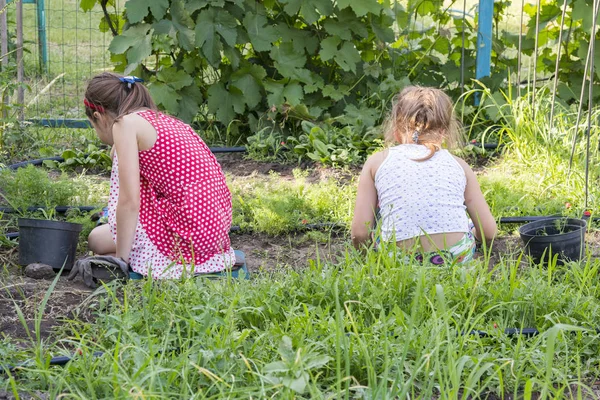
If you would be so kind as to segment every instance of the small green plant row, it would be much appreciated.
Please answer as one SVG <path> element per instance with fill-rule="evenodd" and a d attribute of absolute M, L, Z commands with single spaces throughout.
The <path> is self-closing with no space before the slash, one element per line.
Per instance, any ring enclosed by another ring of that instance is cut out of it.
<path fill-rule="evenodd" d="M 250 157 L 258 160 L 313 161 L 324 165 L 337 166 L 356 165 L 365 161 L 365 157 L 383 145 L 378 128 L 368 128 L 356 126 L 350 126 L 340 127 L 328 124 L 318 125 L 308 121 L 301 121 L 302 133 L 297 136 L 287 136 L 275 127 L 265 127 L 252 136 L 248 137 L 248 153 Z"/>
<path fill-rule="evenodd" d="M 64 161 L 48 160 L 44 160 L 43 164 L 48 168 L 66 170 L 78 167 L 100 171 L 110 171 L 112 167 L 112 161 L 108 149 L 103 149 L 99 148 L 93 144 L 89 144 L 85 150 L 85 151 L 77 149 L 68 149 L 62 152 L 61 156 Z"/>

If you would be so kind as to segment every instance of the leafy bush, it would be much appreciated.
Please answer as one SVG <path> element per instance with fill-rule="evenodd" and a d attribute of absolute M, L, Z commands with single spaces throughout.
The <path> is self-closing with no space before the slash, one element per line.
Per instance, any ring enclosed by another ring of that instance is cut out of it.
<path fill-rule="evenodd" d="M 142 0 L 128 0 L 122 13 L 106 9 L 114 2 L 100 0 L 81 0 L 81 7 L 88 11 L 98 2 L 106 11 L 101 28 L 116 35 L 110 46 L 118 70 L 139 75 L 146 79 L 159 106 L 187 121 L 193 120 L 204 127 L 225 126 L 240 136 L 227 138 L 233 142 L 259 131 L 266 119 L 277 120 L 287 132 L 299 132 L 301 120 L 324 121 L 335 118 L 343 125 L 355 125 L 357 120 L 368 127 L 378 124 L 391 96 L 408 84 L 414 83 L 443 88 L 456 98 L 473 87 L 477 46 L 476 20 L 468 14 L 449 9 L 439 0 L 396 2 L 373 0 L 313 0 L 306 2 L 291 0 L 257 2 L 249 0 L 163 0 L 149 3 Z M 493 92 L 514 82 L 519 66 L 518 48 L 526 56 L 536 58 L 535 73 L 547 81 L 556 73 L 560 81 L 557 93 L 563 103 L 577 102 L 582 85 L 592 21 L 592 1 L 567 2 L 563 19 L 563 3 L 541 2 L 538 29 L 537 6 L 527 3 L 523 9 L 528 26 L 521 36 L 513 24 L 502 22 L 519 16 L 508 16 L 509 1 L 494 2 L 494 33 L 492 39 L 492 74 L 480 81 Z M 469 107 L 463 116 L 468 123 L 475 108 Z M 594 99 L 600 95 L 596 84 Z M 515 90 L 510 96 L 517 97 L 520 90 Z M 486 125 L 475 125 L 479 129 L 486 129 Z"/>
<path fill-rule="evenodd" d="M 326 124 L 317 125 L 308 121 L 302 121 L 302 133 L 297 136 L 291 135 L 284 139 L 284 134 L 274 128 L 265 127 L 255 134 L 248 137 L 248 153 L 251 158 L 263 160 L 312 161 L 325 165 L 336 166 L 356 165 L 363 162 L 367 156 L 383 144 L 378 131 L 373 128 L 365 128 L 346 126 L 342 128 Z"/>
<path fill-rule="evenodd" d="M 282 133 L 274 128 L 268 127 L 264 127 L 255 134 L 248 137 L 247 140 L 248 143 L 247 148 L 248 156 L 253 159 L 257 160 L 270 161 L 281 160 L 286 157 L 284 153 L 286 149 L 286 144 Z"/>
<path fill-rule="evenodd" d="M 100 149 L 93 144 L 88 144 L 88 145 L 85 151 L 77 149 L 66 149 L 61 155 L 64 160 L 65 161 L 61 162 L 50 160 L 45 160 L 44 165 L 50 168 L 55 168 L 67 169 L 77 167 L 79 166 L 90 169 L 98 169 L 104 171 L 110 171 L 112 167 L 112 161 L 108 149 Z"/>
<path fill-rule="evenodd" d="M 294 153 L 301 159 L 306 157 L 314 161 L 327 165 L 332 165 L 336 166 L 345 165 L 355 165 L 363 162 L 367 156 L 383 144 L 376 130 L 372 128 L 366 129 L 361 129 L 357 127 L 347 126 L 343 128 L 339 128 L 332 126 L 319 126 L 304 120 L 302 124 L 303 133 L 297 138 L 293 136 L 288 137 L 287 145 L 291 147 Z"/>
<path fill-rule="evenodd" d="M 291 129 L 299 128 L 300 121 L 339 118 L 342 124 L 355 124 L 343 118 L 359 121 L 365 126 L 377 124 L 390 97 L 412 81 L 454 89 L 462 54 L 462 42 L 444 32 L 460 33 L 465 30 L 466 82 L 473 76 L 476 37 L 472 22 L 463 22 L 462 15 L 452 16 L 435 1 L 409 2 L 407 6 L 374 0 L 316 0 L 306 3 L 293 0 L 259 2 L 248 0 L 228 0 L 212 1 L 172 0 L 150 3 L 137 0 L 128 0 L 124 13 L 126 24 L 109 46 L 118 70 L 139 75 L 148 80 L 150 90 L 161 107 L 187 121 L 191 121 L 199 114 L 200 123 L 229 125 L 232 121 L 244 127 L 240 133 L 257 132 L 265 115 Z M 98 0 L 81 0 L 82 7 L 89 10 Z M 414 30 L 418 19 L 420 31 Z"/>

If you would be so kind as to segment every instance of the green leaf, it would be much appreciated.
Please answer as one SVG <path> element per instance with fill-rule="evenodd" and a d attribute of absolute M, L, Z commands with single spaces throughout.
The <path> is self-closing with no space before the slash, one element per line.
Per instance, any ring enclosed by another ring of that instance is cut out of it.
<path fill-rule="evenodd" d="M 258 65 L 246 64 L 232 75 L 231 79 L 232 85 L 241 91 L 244 95 L 244 101 L 249 109 L 254 108 L 262 99 L 261 89 L 262 87 L 261 81 L 266 77 L 266 71 L 262 66 Z"/>
<path fill-rule="evenodd" d="M 151 33 L 141 38 L 141 39 L 136 45 L 130 48 L 127 52 L 127 59 L 130 64 L 125 70 L 126 73 L 130 72 L 136 68 L 138 64 L 151 55 L 152 51 L 152 35 Z"/>
<path fill-rule="evenodd" d="M 437 5 L 435 4 L 430 0 L 427 0 L 423 1 L 417 1 L 416 7 L 416 11 L 419 16 L 426 16 L 430 14 L 434 14 L 438 9 Z M 411 7 L 409 7 L 410 10 L 414 9 Z"/>
<path fill-rule="evenodd" d="M 185 7 L 185 4 L 183 0 L 171 0 L 170 10 L 171 16 L 174 23 L 185 26 L 189 28 L 194 26 L 194 22 L 189 12 Z"/>
<path fill-rule="evenodd" d="M 190 15 L 194 13 L 194 12 L 207 6 L 209 3 L 214 6 L 220 7 L 224 6 L 225 2 L 222 0 L 219 3 L 221 4 L 215 4 L 218 2 L 214 1 L 202 0 L 197 0 L 195 1 L 186 1 L 185 4 L 185 8 L 186 10 Z"/>
<path fill-rule="evenodd" d="M 450 42 L 448 38 L 443 36 L 439 36 L 434 43 L 433 48 L 434 49 L 440 53 L 445 55 L 449 54 L 450 50 Z"/>
<path fill-rule="evenodd" d="M 370 64 L 365 63 L 363 67 L 363 70 L 366 75 L 371 76 L 375 78 L 378 78 L 382 72 L 381 65 L 378 63 L 368 63 Z"/>
<path fill-rule="evenodd" d="M 305 53 L 295 51 L 292 43 L 286 42 L 287 43 L 282 43 L 278 46 L 274 46 L 270 52 L 271 58 L 275 61 L 275 65 L 279 73 L 286 77 L 290 77 L 296 68 L 303 68 L 307 60 Z"/>
<path fill-rule="evenodd" d="M 225 89 L 225 88 L 222 82 L 215 83 L 208 90 L 208 107 L 209 111 L 215 114 L 218 120 L 224 124 L 227 124 L 233 120 L 237 113 L 242 113 L 244 110 L 244 104 L 243 94 L 236 88 Z"/>
<path fill-rule="evenodd" d="M 81 0 L 79 5 L 80 5 L 81 10 L 85 12 L 91 11 L 96 4 L 97 0 Z"/>
<path fill-rule="evenodd" d="M 592 5 L 587 3 L 586 0 L 575 0 L 573 4 L 572 17 L 573 20 L 582 20 L 582 28 L 588 35 L 591 30 L 593 19 L 593 11 Z"/>
<path fill-rule="evenodd" d="M 321 50 L 319 54 L 324 62 L 333 59 L 343 70 L 356 72 L 356 65 L 361 59 L 358 51 L 352 42 L 348 41 L 343 42 L 341 48 L 338 47 L 341 41 L 340 37 L 332 36 L 325 39 L 321 42 Z"/>
<path fill-rule="evenodd" d="M 249 109 L 256 107 L 262 99 L 261 87 L 262 87 L 261 81 L 267 76 L 265 69 L 259 65 L 247 64 L 234 73 L 231 77 L 231 84 L 238 89 L 244 94 L 244 101 Z"/>
<path fill-rule="evenodd" d="M 352 32 L 360 38 L 364 38 L 368 37 L 368 30 L 366 26 L 354 13 L 349 7 L 338 12 L 337 18 L 327 18 L 323 24 L 324 29 L 331 35 L 335 35 L 344 40 L 352 40 Z"/>
<path fill-rule="evenodd" d="M 109 14 L 107 19 L 107 16 L 103 16 L 100 21 L 98 28 L 100 32 L 105 33 L 110 32 L 112 35 L 112 32 L 108 21 L 110 21 L 111 25 L 116 28 L 117 32 L 121 34 L 122 28 L 126 22 L 124 17 L 122 14 L 116 15 L 118 14 Z"/>
<path fill-rule="evenodd" d="M 167 19 L 163 19 L 152 25 L 155 34 L 160 35 L 167 35 L 172 36 L 175 32 L 175 30 L 172 21 L 171 21 Z"/>
<path fill-rule="evenodd" d="M 175 114 L 178 108 L 178 101 L 182 98 L 172 87 L 167 84 L 160 82 L 154 82 L 148 86 L 149 91 L 150 91 L 153 98 L 156 99 L 157 104 L 162 104 L 167 111 L 171 113 Z"/>
<path fill-rule="evenodd" d="M 136 24 L 138 25 L 131 26 L 125 31 L 121 35 L 114 37 L 109 46 L 109 52 L 116 54 L 121 54 L 131 47 L 137 44 L 148 36 L 148 32 L 151 28 L 151 26 L 147 24 Z"/>
<path fill-rule="evenodd" d="M 338 120 L 342 123 L 355 126 L 357 125 L 361 125 L 369 127 L 374 126 L 377 121 L 379 114 L 379 110 L 372 108 L 358 108 L 353 104 L 348 104 L 344 110 L 344 115 Z"/>
<path fill-rule="evenodd" d="M 291 82 L 287 84 L 283 92 L 286 102 L 292 106 L 300 105 L 302 101 L 304 96 L 302 87 L 299 83 L 295 82 Z"/>
<path fill-rule="evenodd" d="M 204 19 L 208 20 L 209 16 L 208 11 L 203 11 L 198 18 L 196 24 L 195 33 L 196 37 L 195 38 L 196 46 L 202 49 L 202 53 L 212 66 L 216 67 L 220 64 L 222 45 L 216 34 L 212 21 L 206 23 Z"/>
<path fill-rule="evenodd" d="M 357 16 L 361 17 L 369 13 L 378 14 L 382 9 L 382 5 L 376 0 L 338 0 L 338 6 L 341 10 L 349 6 L 355 12 Z"/>
<path fill-rule="evenodd" d="M 281 38 L 281 42 L 288 42 L 293 44 L 294 51 L 301 52 L 305 49 L 310 54 L 314 54 L 318 48 L 319 44 L 319 40 L 318 37 L 310 32 L 288 26 L 284 24 L 280 24 L 276 26 L 277 33 Z"/>
<path fill-rule="evenodd" d="M 180 46 L 187 51 L 193 51 L 195 48 L 195 33 L 193 29 L 194 23 L 190 15 L 185 8 L 182 0 L 173 0 L 170 7 L 171 16 L 173 25 L 177 31 L 177 36 Z"/>
<path fill-rule="evenodd" d="M 169 0 L 146 0 L 152 13 L 153 17 L 157 20 L 161 19 L 165 16 L 166 12 L 169 7 Z"/>
<path fill-rule="evenodd" d="M 200 12 L 196 21 L 196 46 L 202 48 L 203 53 L 210 63 L 215 67 L 219 65 L 221 58 L 220 52 L 222 48 L 221 42 L 217 34 L 230 46 L 234 46 L 237 39 L 237 20 L 224 9 L 210 8 Z"/>
<path fill-rule="evenodd" d="M 228 61 L 231 66 L 232 69 L 235 70 L 238 68 L 242 58 L 241 54 L 238 48 L 234 47 L 225 47 L 223 51 L 223 55 L 224 55 L 226 61 Z"/>
<path fill-rule="evenodd" d="M 244 102 L 248 107 L 250 109 L 254 108 L 259 103 L 262 98 L 262 95 L 260 91 L 260 86 L 257 82 L 254 77 L 248 74 L 240 77 L 234 81 L 230 84 L 239 89 L 244 95 Z"/>
<path fill-rule="evenodd" d="M 323 96 L 328 97 L 336 101 L 343 99 L 346 95 L 350 94 L 348 93 L 348 89 L 346 86 L 342 85 L 336 88 L 335 86 L 331 85 L 325 85 L 323 88 L 322 92 Z"/>
<path fill-rule="evenodd" d="M 179 118 L 188 123 L 192 122 L 198 113 L 200 107 L 199 105 L 203 103 L 203 98 L 202 93 L 200 89 L 196 84 L 193 84 L 184 88 L 180 92 L 181 96 L 181 100 L 179 102 L 179 109 L 177 114 Z"/>
<path fill-rule="evenodd" d="M 324 85 L 324 79 L 319 75 L 313 72 L 310 72 L 310 80 L 306 80 L 301 82 L 305 83 L 304 90 L 305 93 L 312 93 L 322 89 Z"/>
<path fill-rule="evenodd" d="M 293 106 L 298 105 L 301 103 L 304 96 L 301 85 L 297 82 L 290 82 L 286 85 L 280 82 L 270 80 L 264 81 L 264 86 L 268 93 L 267 97 L 268 105 L 271 106 L 279 106 L 287 103 Z"/>
<path fill-rule="evenodd" d="M 194 45 L 195 39 L 195 34 L 194 30 L 184 27 L 180 25 L 175 25 L 177 28 L 177 37 L 180 45 L 184 50 L 189 51 L 193 51 L 195 47 Z"/>
<path fill-rule="evenodd" d="M 391 17 L 384 13 L 381 13 L 380 15 L 371 19 L 371 24 L 373 31 L 376 35 L 379 40 L 385 43 L 390 43 L 395 41 L 395 36 L 394 32 L 392 28 L 394 21 Z"/>
<path fill-rule="evenodd" d="M 291 16 L 295 16 L 299 11 L 307 24 L 313 24 L 321 18 L 321 16 L 330 16 L 333 12 L 333 6 L 331 0 L 284 0 L 280 1 L 284 4 L 284 12 Z"/>
<path fill-rule="evenodd" d="M 216 30 L 229 46 L 233 46 L 236 44 L 237 36 L 237 28 L 238 24 L 237 21 L 231 14 L 224 10 L 220 11 L 215 10 L 216 14 L 214 21 L 216 25 Z"/>
<path fill-rule="evenodd" d="M 338 46 L 341 42 L 340 38 L 336 36 L 331 36 L 324 39 L 321 43 L 321 49 L 319 53 L 322 61 L 328 61 L 334 58 L 338 51 Z"/>
<path fill-rule="evenodd" d="M 314 139 L 312 143 L 313 143 L 314 148 L 323 156 L 327 156 L 329 155 L 329 151 L 327 147 L 322 141 L 318 139 Z"/>
<path fill-rule="evenodd" d="M 342 46 L 338 55 L 335 59 L 336 63 L 345 71 L 351 71 L 356 73 L 356 64 L 362 60 L 358 51 L 352 42 L 346 41 Z"/>
<path fill-rule="evenodd" d="M 263 15 L 250 13 L 246 15 L 243 21 L 243 24 L 246 29 L 253 47 L 257 51 L 270 51 L 272 47 L 272 43 L 278 40 L 278 36 L 276 28 L 272 25 L 268 23 L 267 18 Z"/>
<path fill-rule="evenodd" d="M 160 81 L 167 83 L 176 90 L 179 90 L 186 86 L 190 85 L 193 81 L 193 77 L 183 70 L 178 70 L 174 68 L 168 68 L 162 70 L 158 72 L 157 77 Z"/>
<path fill-rule="evenodd" d="M 149 13 L 148 0 L 128 0 L 125 4 L 125 10 L 128 21 L 132 24 L 138 23 L 142 21 Z"/>

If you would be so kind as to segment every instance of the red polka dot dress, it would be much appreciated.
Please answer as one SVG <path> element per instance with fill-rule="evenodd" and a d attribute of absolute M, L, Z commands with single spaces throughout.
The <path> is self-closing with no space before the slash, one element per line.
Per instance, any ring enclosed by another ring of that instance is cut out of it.
<path fill-rule="evenodd" d="M 140 182 L 140 211 L 130 258 L 130 265 L 133 271 L 156 278 L 179 278 L 184 273 L 191 274 L 219 272 L 235 264 L 235 256 L 228 235 L 232 218 L 231 195 L 225 181 L 225 177 L 215 157 L 206 145 L 190 126 L 175 118 L 150 110 L 137 113 L 154 127 L 157 133 L 157 140 L 151 149 L 139 152 Z M 108 220 L 115 243 L 117 234 L 116 215 L 119 189 L 118 160 L 115 153 L 111 178 L 108 213 Z"/>

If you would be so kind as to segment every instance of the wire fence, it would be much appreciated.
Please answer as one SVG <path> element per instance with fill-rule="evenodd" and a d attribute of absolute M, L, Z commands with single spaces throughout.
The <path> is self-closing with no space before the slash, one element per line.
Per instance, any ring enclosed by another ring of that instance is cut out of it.
<path fill-rule="evenodd" d="M 44 40 L 44 33 L 38 24 L 37 11 L 38 4 L 23 4 L 23 32 L 25 48 L 24 60 L 24 82 L 29 88 L 25 93 L 24 106 L 26 119 L 45 120 L 55 123 L 69 119 L 81 119 L 85 117 L 82 101 L 86 80 L 101 71 L 113 69 L 108 48 L 113 35 L 109 32 L 102 32 L 100 26 L 103 15 L 102 9 L 98 6 L 85 13 L 80 7 L 80 0 L 45 0 L 45 38 L 47 45 L 47 63 L 40 54 L 41 49 L 40 40 Z M 9 32 L 14 27 L 15 9 L 9 4 L 7 16 L 9 21 Z"/>

